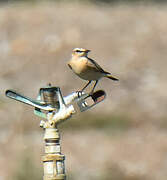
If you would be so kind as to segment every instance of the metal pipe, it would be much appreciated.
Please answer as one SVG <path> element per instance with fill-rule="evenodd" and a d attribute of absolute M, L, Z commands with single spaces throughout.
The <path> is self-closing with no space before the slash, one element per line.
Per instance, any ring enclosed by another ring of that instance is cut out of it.
<path fill-rule="evenodd" d="M 60 137 L 60 135 L 58 129 L 55 127 L 49 127 L 45 129 L 44 137 L 45 145 L 45 153 L 42 158 L 44 170 L 44 173 L 43 180 L 64 180 L 66 179 L 65 170 L 65 165 L 64 163 L 65 157 L 62 153 L 61 155 Z"/>

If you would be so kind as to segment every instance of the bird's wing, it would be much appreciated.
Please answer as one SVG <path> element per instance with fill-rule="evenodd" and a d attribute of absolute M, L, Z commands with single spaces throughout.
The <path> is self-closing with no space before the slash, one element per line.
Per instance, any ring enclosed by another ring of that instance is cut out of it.
<path fill-rule="evenodd" d="M 93 67 L 94 69 L 94 67 L 99 71 L 102 73 L 107 74 L 111 74 L 108 72 L 103 70 L 99 64 L 96 64 L 98 63 L 93 60 L 94 59 L 88 58 L 89 62 L 89 65 Z"/>

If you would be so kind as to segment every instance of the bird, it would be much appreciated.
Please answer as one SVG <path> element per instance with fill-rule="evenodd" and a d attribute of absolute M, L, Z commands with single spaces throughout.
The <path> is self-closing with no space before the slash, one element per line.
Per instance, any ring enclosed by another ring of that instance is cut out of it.
<path fill-rule="evenodd" d="M 111 75 L 111 73 L 104 70 L 102 68 L 96 61 L 88 57 L 88 53 L 92 50 L 90 50 L 83 48 L 74 48 L 72 51 L 72 56 L 70 60 L 68 61 L 68 65 L 72 71 L 82 79 L 86 80 L 89 82 L 82 88 L 81 92 L 82 92 L 90 85 L 92 81 L 95 81 L 95 83 L 90 93 L 91 94 L 93 94 L 95 88 L 99 80 L 104 77 L 108 78 L 114 81 L 118 81 L 119 79 Z"/>

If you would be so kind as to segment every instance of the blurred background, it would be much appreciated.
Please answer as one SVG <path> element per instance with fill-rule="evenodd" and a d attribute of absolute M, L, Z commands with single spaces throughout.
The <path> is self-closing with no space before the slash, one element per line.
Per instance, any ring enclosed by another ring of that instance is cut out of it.
<path fill-rule="evenodd" d="M 60 126 L 62 151 L 66 156 L 66 171 L 68 180 L 166 180 L 167 174 L 167 98 L 166 92 L 167 88 L 166 78 L 167 74 L 166 68 L 167 64 L 166 58 L 167 40 L 167 5 L 165 0 L 92 0 L 88 1 L 56 0 L 49 1 L 35 0 L 1 0 L 0 7 L 0 130 L 0 180 L 42 180 L 43 171 L 41 156 L 43 152 L 43 132 L 39 125 L 40 119 L 33 114 L 33 108 L 5 97 L 5 89 L 13 89 L 31 98 L 36 98 L 39 88 L 44 86 L 50 82 L 54 86 L 60 86 L 64 96 L 83 87 L 86 82 L 80 79 L 68 68 L 67 63 L 71 56 L 72 49 L 76 47 L 83 47 L 92 50 L 89 56 L 94 59 L 107 71 L 119 78 L 120 82 L 114 82 L 107 79 L 101 80 L 96 89 L 104 89 L 107 94 L 106 100 L 90 110 L 83 113 L 78 112 L 68 121 Z"/>

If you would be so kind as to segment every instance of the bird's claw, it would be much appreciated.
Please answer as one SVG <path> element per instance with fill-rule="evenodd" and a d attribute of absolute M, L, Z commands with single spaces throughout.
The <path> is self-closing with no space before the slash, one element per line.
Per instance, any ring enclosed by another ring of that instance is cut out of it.
<path fill-rule="evenodd" d="M 84 91 L 77 91 L 78 97 L 78 98 L 82 96 L 83 92 Z"/>
<path fill-rule="evenodd" d="M 81 91 L 77 91 L 78 95 L 78 98 L 82 96 L 84 93 L 82 90 Z M 90 97 L 91 96 L 94 94 L 94 91 L 90 91 L 92 92 L 88 93 Z"/>

